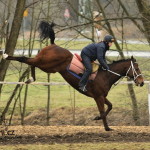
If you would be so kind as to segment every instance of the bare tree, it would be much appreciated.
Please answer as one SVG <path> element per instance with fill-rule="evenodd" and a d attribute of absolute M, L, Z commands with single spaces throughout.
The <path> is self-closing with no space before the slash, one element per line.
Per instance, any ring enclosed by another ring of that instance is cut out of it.
<path fill-rule="evenodd" d="M 14 17 L 12 25 L 10 34 L 8 40 L 6 44 L 6 47 L 5 52 L 10 55 L 13 55 L 14 51 L 17 41 L 21 25 L 23 16 L 24 8 L 25 8 L 25 4 L 26 0 L 18 0 L 16 6 Z M 3 81 L 5 77 L 6 72 L 9 65 L 9 61 L 2 60 L 0 64 L 0 80 Z"/>
<path fill-rule="evenodd" d="M 142 19 L 141 20 L 143 24 L 145 30 L 144 33 L 146 38 L 150 45 L 150 4 L 149 0 L 135 0 L 136 3 L 138 7 L 139 11 L 142 16 Z"/>

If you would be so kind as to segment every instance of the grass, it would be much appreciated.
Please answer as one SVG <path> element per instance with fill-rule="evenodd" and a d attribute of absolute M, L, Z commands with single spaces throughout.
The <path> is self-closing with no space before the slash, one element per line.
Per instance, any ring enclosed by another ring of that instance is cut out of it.
<path fill-rule="evenodd" d="M 126 44 L 125 46 L 124 44 L 123 50 L 126 51 L 150 51 L 150 46 L 149 45 L 141 44 Z M 111 49 L 118 49 L 113 45 Z M 122 47 L 121 43 L 120 45 L 119 43 L 120 47 Z"/>
<path fill-rule="evenodd" d="M 3 150 L 101 150 L 99 149 L 106 150 L 149 150 L 150 146 L 150 143 L 142 142 L 126 142 L 128 143 L 122 142 L 118 142 L 120 143 L 114 142 L 102 142 L 100 143 L 84 143 L 68 144 L 69 143 L 63 144 L 55 144 L 51 145 L 47 144 L 33 144 L 21 145 L 23 144 L 17 145 L 10 145 L 0 146 L 0 149 Z"/>

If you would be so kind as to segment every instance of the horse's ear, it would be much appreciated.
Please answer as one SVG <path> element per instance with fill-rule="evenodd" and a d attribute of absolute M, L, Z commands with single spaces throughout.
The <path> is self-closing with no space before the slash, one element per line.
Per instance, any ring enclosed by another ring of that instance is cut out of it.
<path fill-rule="evenodd" d="M 134 62 L 136 62 L 136 59 L 132 56 L 131 55 L 131 60 Z"/>

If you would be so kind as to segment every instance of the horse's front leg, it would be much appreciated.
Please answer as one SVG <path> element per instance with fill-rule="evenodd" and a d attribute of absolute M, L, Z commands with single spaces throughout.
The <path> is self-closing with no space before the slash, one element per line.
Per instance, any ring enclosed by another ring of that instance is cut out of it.
<path fill-rule="evenodd" d="M 105 113 L 107 117 L 108 113 L 112 110 L 112 104 L 106 97 L 105 99 L 105 103 L 108 107 Z M 97 116 L 93 119 L 96 120 L 100 120 L 103 119 L 99 116 Z"/>
<path fill-rule="evenodd" d="M 108 114 L 112 109 L 112 104 L 106 97 L 105 99 L 105 103 L 108 107 L 106 111 L 106 117 Z"/>
<path fill-rule="evenodd" d="M 35 67 L 33 66 L 31 66 L 31 77 L 24 83 L 29 84 L 35 81 L 36 80 L 35 73 Z"/>
<path fill-rule="evenodd" d="M 106 131 L 110 131 L 113 129 L 109 128 L 107 121 L 106 115 L 107 111 L 105 112 L 104 106 L 105 102 L 105 97 L 101 96 L 97 98 L 95 98 L 96 104 L 97 102 L 98 109 L 100 113 L 100 116 L 103 121 L 104 127 Z"/>

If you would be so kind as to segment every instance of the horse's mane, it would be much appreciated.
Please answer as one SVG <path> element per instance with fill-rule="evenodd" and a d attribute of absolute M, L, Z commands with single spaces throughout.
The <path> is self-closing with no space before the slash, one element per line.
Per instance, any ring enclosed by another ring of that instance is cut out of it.
<path fill-rule="evenodd" d="M 111 64 L 117 63 L 129 61 L 131 61 L 131 59 L 120 59 L 122 60 L 113 61 L 113 63 Z"/>
<path fill-rule="evenodd" d="M 123 59 L 115 61 L 114 61 L 110 64 L 107 65 L 112 66 L 118 63 L 130 61 L 133 59 L 130 58 L 128 59 Z M 103 68 L 102 67 L 101 64 L 99 69 Z M 136 61 L 135 58 L 134 61 Z"/>
<path fill-rule="evenodd" d="M 114 61 L 110 64 L 108 65 L 112 66 L 119 63 L 123 62 L 127 62 L 132 60 L 130 57 L 130 59 L 123 59 L 115 61 Z M 133 60 L 133 61 L 137 61 L 135 60 Z"/>

